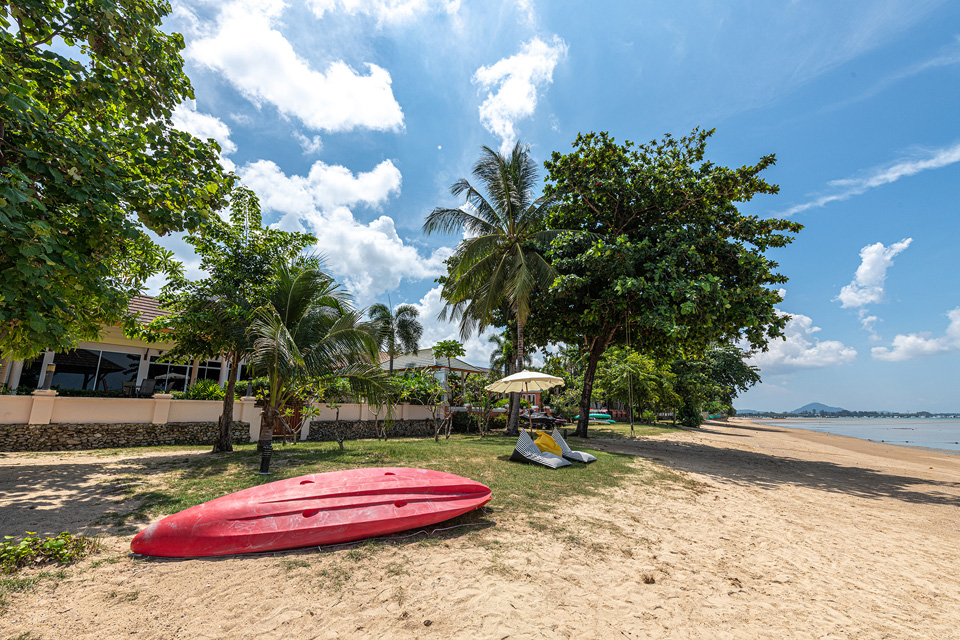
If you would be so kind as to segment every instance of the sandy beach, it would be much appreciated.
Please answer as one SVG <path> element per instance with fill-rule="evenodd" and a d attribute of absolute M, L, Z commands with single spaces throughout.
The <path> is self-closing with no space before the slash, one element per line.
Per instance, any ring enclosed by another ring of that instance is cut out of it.
<path fill-rule="evenodd" d="M 68 569 L 64 579 L 42 582 L 36 591 L 9 595 L 8 610 L 0 618 L 0 640 L 17 637 L 46 639 L 291 638 L 675 638 L 960 639 L 960 456 L 872 443 L 843 437 L 736 421 L 640 440 L 593 440 L 593 446 L 636 457 L 636 464 L 677 470 L 684 481 L 644 482 L 638 478 L 606 496 L 579 500 L 537 517 L 499 509 L 495 498 L 480 522 L 447 539 L 415 537 L 398 542 L 210 560 L 169 561 L 131 557 L 128 537 L 107 537 L 101 552 Z M 123 459 L 92 455 L 8 455 L 0 457 L 0 526 L 3 532 L 79 530 L 124 499 L 102 480 L 122 472 Z"/>

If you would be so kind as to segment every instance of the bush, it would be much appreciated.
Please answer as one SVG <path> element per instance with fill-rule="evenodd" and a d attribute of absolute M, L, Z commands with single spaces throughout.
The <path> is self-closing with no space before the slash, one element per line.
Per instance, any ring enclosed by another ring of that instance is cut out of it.
<path fill-rule="evenodd" d="M 479 431 L 479 414 L 475 415 L 467 412 L 453 412 L 453 419 L 452 432 L 459 433 L 468 433 L 471 431 Z"/>
<path fill-rule="evenodd" d="M 63 397 L 88 397 L 109 398 L 114 397 L 119 398 L 124 396 L 121 390 L 96 390 L 74 389 L 61 389 L 58 387 L 51 387 L 58 392 L 58 396 Z"/>
<path fill-rule="evenodd" d="M 684 426 L 692 428 L 699 427 L 703 421 L 703 417 L 699 406 L 689 403 L 684 403 L 680 408 L 677 414 L 678 421 Z"/>
<path fill-rule="evenodd" d="M 495 414 L 491 419 L 489 428 L 492 430 L 495 429 L 506 429 L 507 425 L 507 414 Z"/>
<path fill-rule="evenodd" d="M 225 396 L 225 392 L 215 380 L 200 379 L 185 392 L 173 392 L 172 396 L 176 399 L 205 400 L 223 400 Z"/>
<path fill-rule="evenodd" d="M 651 410 L 644 410 L 641 414 L 641 422 L 648 423 L 652 424 L 656 422 L 656 413 Z"/>
<path fill-rule="evenodd" d="M 0 570 L 4 573 L 13 573 L 25 566 L 56 562 L 64 564 L 79 560 L 96 547 L 96 541 L 83 535 L 74 535 L 64 532 L 54 537 L 40 538 L 33 532 L 27 532 L 26 536 L 17 542 L 14 536 L 5 536 L 5 541 L 0 543 Z"/>

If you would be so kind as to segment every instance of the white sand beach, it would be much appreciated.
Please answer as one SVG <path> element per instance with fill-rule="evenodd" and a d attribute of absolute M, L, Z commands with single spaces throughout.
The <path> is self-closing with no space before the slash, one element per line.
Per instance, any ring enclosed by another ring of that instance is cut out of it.
<path fill-rule="evenodd" d="M 960 457 L 736 420 L 726 424 L 708 423 L 701 429 L 641 440 L 593 441 L 596 447 L 644 458 L 683 474 L 685 482 L 630 483 L 607 496 L 585 499 L 536 517 L 498 509 L 496 495 L 485 518 L 496 525 L 464 528 L 464 534 L 446 539 L 307 550 L 249 557 L 176 561 L 130 557 L 128 537 L 107 539 L 104 550 L 69 569 L 63 580 L 42 582 L 37 590 L 8 596 L 8 610 L 0 618 L 0 638 L 23 636 L 46 639 L 293 638 L 677 638 L 960 639 Z M 122 468 L 122 461 L 101 456 L 9 455 L 0 458 L 0 528 L 18 532 L 41 524 L 74 531 L 93 520 L 115 496 L 107 493 L 90 500 L 109 465 Z"/>

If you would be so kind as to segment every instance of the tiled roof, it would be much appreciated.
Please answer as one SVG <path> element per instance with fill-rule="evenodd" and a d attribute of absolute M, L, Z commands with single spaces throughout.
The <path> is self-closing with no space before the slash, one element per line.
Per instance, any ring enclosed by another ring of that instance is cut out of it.
<path fill-rule="evenodd" d="M 425 368 L 447 368 L 447 358 L 435 358 L 431 349 L 422 349 L 415 353 L 398 355 L 394 359 L 394 370 Z M 488 369 L 474 366 L 458 358 L 450 358 L 451 370 L 472 373 L 486 373 Z M 389 357 L 382 353 L 381 369 L 389 369 Z"/>
<path fill-rule="evenodd" d="M 128 305 L 128 309 L 136 314 L 139 322 L 146 324 L 159 317 L 169 315 L 169 311 L 161 309 L 156 299 L 149 296 L 134 296 Z"/>

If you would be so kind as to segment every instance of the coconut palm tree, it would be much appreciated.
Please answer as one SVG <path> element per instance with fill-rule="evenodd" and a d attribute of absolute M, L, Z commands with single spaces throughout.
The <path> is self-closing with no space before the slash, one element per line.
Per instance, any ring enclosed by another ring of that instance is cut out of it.
<path fill-rule="evenodd" d="M 536 248 L 550 242 L 560 231 L 544 229 L 545 214 L 554 201 L 547 197 L 534 198 L 538 177 L 537 167 L 528 150 L 518 142 L 507 157 L 485 146 L 472 172 L 484 194 L 464 178 L 450 186 L 453 196 L 465 196 L 465 205 L 456 209 L 436 208 L 426 219 L 422 230 L 427 234 L 438 232 L 466 235 L 449 261 L 447 275 L 443 282 L 442 294 L 446 302 L 440 319 L 449 317 L 460 321 L 461 335 L 464 339 L 490 325 L 498 312 L 506 311 L 516 325 L 516 348 L 514 369 L 522 366 L 524 353 L 523 329 L 530 312 L 530 299 L 535 289 L 548 287 L 557 274 Z M 519 411 L 518 394 L 511 394 L 509 431 L 516 432 Z"/>
<path fill-rule="evenodd" d="M 514 345 L 507 332 L 489 336 L 488 342 L 494 345 L 494 351 L 491 353 L 489 362 L 491 370 L 501 376 L 505 376 L 510 374 L 512 366 L 516 361 L 514 354 Z M 532 358 L 529 354 L 525 354 L 521 366 L 525 367 L 532 364 Z"/>
<path fill-rule="evenodd" d="M 296 398 L 311 381 L 329 382 L 337 378 L 345 378 L 353 392 L 365 396 L 370 401 L 379 401 L 385 390 L 385 377 L 377 362 L 377 342 L 376 327 L 363 321 L 363 312 L 351 308 L 349 295 L 319 268 L 317 261 L 300 259 L 280 266 L 269 302 L 258 310 L 250 331 L 254 339 L 252 363 L 256 369 L 265 373 L 268 381 L 259 439 L 261 447 L 271 442 L 275 427 L 285 404 Z"/>
<path fill-rule="evenodd" d="M 368 311 L 371 322 L 379 328 L 379 349 L 386 350 L 389 360 L 389 374 L 393 374 L 395 356 L 404 353 L 418 352 L 419 348 L 419 341 L 422 336 L 423 328 L 418 320 L 419 310 L 414 306 L 407 304 L 403 304 L 397 307 L 395 311 L 380 302 L 371 306 Z"/>

